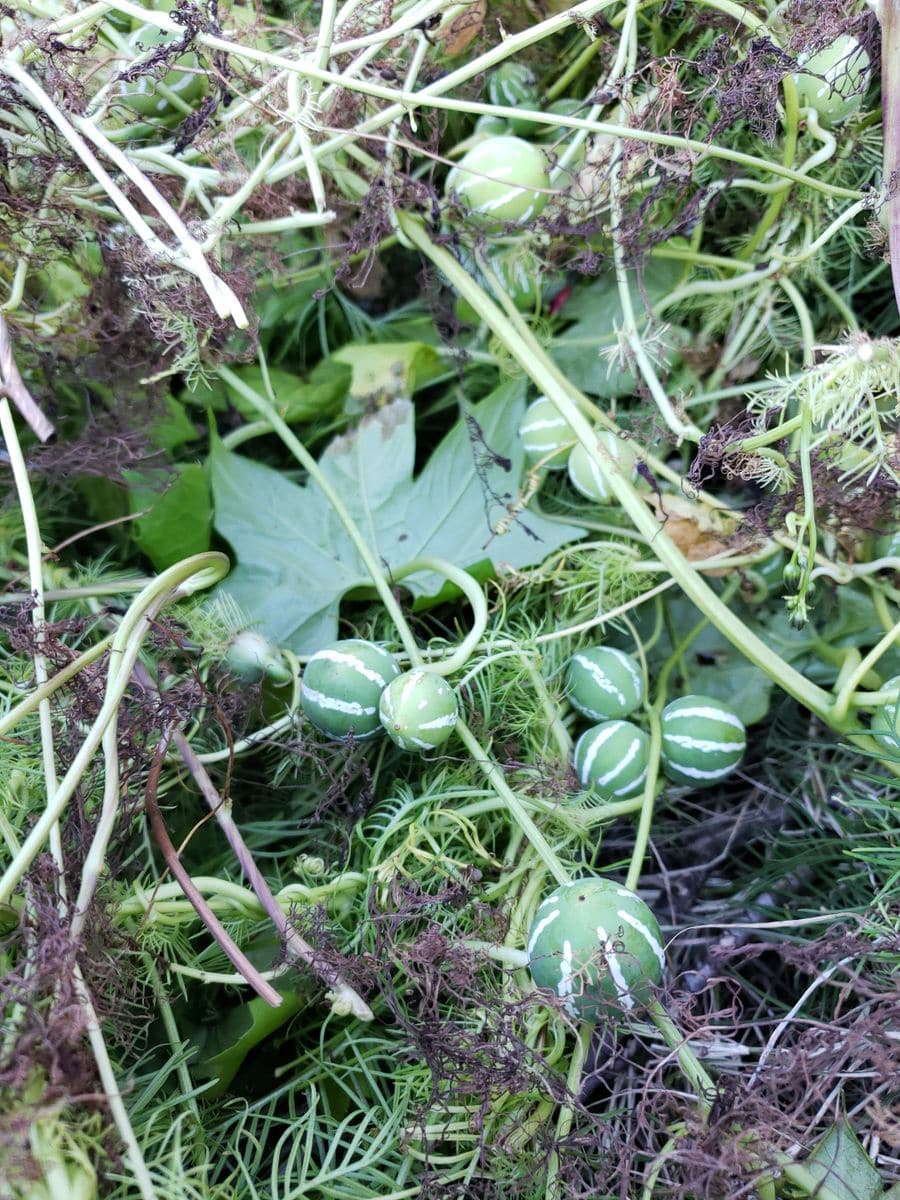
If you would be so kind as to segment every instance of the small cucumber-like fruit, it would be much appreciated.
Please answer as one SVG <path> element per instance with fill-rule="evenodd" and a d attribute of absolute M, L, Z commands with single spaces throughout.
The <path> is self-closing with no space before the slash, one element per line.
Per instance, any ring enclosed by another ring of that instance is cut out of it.
<path fill-rule="evenodd" d="M 561 415 L 557 407 L 546 396 L 540 396 L 527 407 L 518 430 L 527 458 L 532 462 L 542 461 L 545 468 L 555 470 L 565 470 L 569 447 L 576 437 L 570 425 Z"/>
<path fill-rule="evenodd" d="M 870 73 L 870 58 L 867 52 L 854 37 L 843 35 L 811 57 L 801 55 L 797 60 L 803 71 L 794 76 L 800 107 L 811 107 L 817 112 L 821 125 L 827 128 L 846 120 L 861 107 Z"/>
<path fill-rule="evenodd" d="M 581 735 L 575 745 L 573 759 L 574 769 L 582 785 L 593 790 L 605 799 L 630 799 L 641 792 L 647 775 L 650 753 L 650 739 L 646 732 L 630 722 L 622 720 L 611 720 L 592 726 Z"/>
<path fill-rule="evenodd" d="M 530 973 L 537 987 L 552 990 L 570 1015 L 590 1021 L 616 1007 L 628 1010 L 651 999 L 653 988 L 660 983 L 666 970 L 661 931 L 653 912 L 636 894 L 612 880 L 600 877 L 587 877 L 566 885 L 559 885 L 537 908 L 530 930 L 527 947 Z"/>
<path fill-rule="evenodd" d="M 120 85 L 119 100 L 136 114 L 145 117 L 183 119 L 185 112 L 171 103 L 170 99 L 157 88 L 157 79 L 168 92 L 192 108 L 205 93 L 207 81 L 196 54 L 189 52 L 176 59 L 164 73 L 152 72 Z M 177 40 L 177 36 L 151 25 L 144 25 L 131 36 L 131 44 L 142 51 L 141 58 L 148 57 L 144 52 Z"/>
<path fill-rule="evenodd" d="M 443 745 L 450 738 L 458 718 L 458 705 L 455 691 L 442 677 L 424 668 L 414 668 L 393 680 L 381 694 L 379 705 L 380 722 L 390 737 L 400 748 L 409 751 L 427 751 Z"/>
<path fill-rule="evenodd" d="M 471 218 L 484 228 L 498 228 L 508 223 L 526 223 L 539 214 L 547 202 L 549 189 L 548 160 L 544 151 L 524 140 L 513 136 L 495 136 L 479 141 L 449 173 L 446 182 L 446 195 L 457 199 L 468 211 Z"/>
<path fill-rule="evenodd" d="M 608 470 L 600 463 L 596 462 L 579 442 L 570 453 L 567 464 L 569 477 L 574 487 L 586 498 L 599 503 L 609 503 L 615 500 L 608 483 Z M 634 479 L 636 475 L 636 455 L 630 444 L 610 431 L 597 432 L 597 440 L 601 447 L 618 465 L 624 473 Z"/>
<path fill-rule="evenodd" d="M 900 699 L 894 703 L 888 703 L 880 706 L 875 710 L 871 722 L 871 733 L 882 749 L 891 755 L 900 755 Z M 887 680 L 882 686 L 883 691 L 900 687 L 900 674 Z"/>
<path fill-rule="evenodd" d="M 281 654 L 273 644 L 261 634 L 252 630 L 246 630 L 237 634 L 229 644 L 225 654 L 225 664 L 229 672 L 243 683 L 251 685 L 260 682 L 266 675 L 275 683 L 283 684 L 290 680 L 291 674 Z"/>
<path fill-rule="evenodd" d="M 394 656 L 377 644 L 360 639 L 345 639 L 318 651 L 312 656 L 304 671 L 301 684 L 301 706 L 306 716 L 321 732 L 334 739 L 343 739 L 352 736 L 358 740 L 370 738 L 381 731 L 378 708 L 381 693 L 401 672 Z"/>
<path fill-rule="evenodd" d="M 569 660 L 565 677 L 565 690 L 570 703 L 586 716 L 596 721 L 626 717 L 642 703 L 644 694 L 643 681 L 636 659 L 616 648 L 596 646 L 578 652 Z"/>
<path fill-rule="evenodd" d="M 662 712 L 662 765 L 667 776 L 675 782 L 699 788 L 713 785 L 731 774 L 739 765 L 746 746 L 746 732 L 743 723 L 734 711 L 717 699 L 702 695 L 689 695 L 670 702 Z"/>
<path fill-rule="evenodd" d="M 500 106 L 533 110 L 537 108 L 537 94 L 535 78 L 531 70 L 524 64 L 508 61 L 502 64 L 490 74 L 487 83 L 487 94 L 491 103 Z M 514 117 L 509 117 L 508 122 L 512 133 L 519 135 L 528 135 L 535 129 L 535 123 L 529 119 Z"/>

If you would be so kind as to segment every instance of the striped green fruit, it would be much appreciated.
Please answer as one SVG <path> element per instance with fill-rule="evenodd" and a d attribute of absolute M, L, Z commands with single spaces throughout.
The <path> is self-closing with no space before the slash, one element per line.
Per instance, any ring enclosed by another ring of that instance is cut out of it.
<path fill-rule="evenodd" d="M 609 503 L 615 500 L 608 482 L 608 470 L 590 456 L 585 448 L 580 443 L 571 450 L 567 464 L 569 477 L 574 487 L 585 497 L 599 503 Z M 636 455 L 630 444 L 610 431 L 601 431 L 596 434 L 597 441 L 601 447 L 619 466 L 624 473 L 634 479 L 636 475 Z"/>
<path fill-rule="evenodd" d="M 291 673 L 280 651 L 264 636 L 253 630 L 244 630 L 236 635 L 228 645 L 225 655 L 225 664 L 230 673 L 243 683 L 250 685 L 258 683 L 266 676 L 278 685 L 291 681 Z"/>
<path fill-rule="evenodd" d="M 382 692 L 401 672 L 393 655 L 380 646 L 361 639 L 345 639 L 313 654 L 304 671 L 301 686 L 301 706 L 308 719 L 322 732 L 335 740 L 352 736 L 359 740 L 370 738 L 381 731 L 378 706 Z"/>
<path fill-rule="evenodd" d="M 447 175 L 446 196 L 456 198 L 468 211 L 473 220 L 484 228 L 498 228 L 508 223 L 526 223 L 539 214 L 547 203 L 549 186 L 548 160 L 544 151 L 517 137 L 500 135 L 479 141 Z"/>
<path fill-rule="evenodd" d="M 643 788 L 649 766 L 650 740 L 646 732 L 628 721 L 616 720 L 601 723 L 588 729 L 579 737 L 574 749 L 573 763 L 576 774 L 583 787 L 591 789 L 606 799 L 629 799 L 638 794 Z"/>
<path fill-rule="evenodd" d="M 871 733 L 883 750 L 892 755 L 900 754 L 900 698 L 896 703 L 883 705 L 876 709 L 871 721 Z M 900 676 L 894 676 L 886 681 L 882 686 L 883 691 L 900 687 Z"/>
<path fill-rule="evenodd" d="M 801 54 L 796 60 L 803 70 L 793 77 L 801 107 L 811 107 L 816 111 L 821 125 L 827 129 L 846 120 L 861 107 L 869 81 L 871 61 L 868 52 L 854 37 L 842 35 L 811 57 Z"/>
<path fill-rule="evenodd" d="M 625 652 L 611 647 L 591 647 L 577 653 L 569 660 L 565 677 L 565 690 L 571 704 L 587 717 L 599 721 L 628 716 L 643 702 L 644 695 L 643 680 L 636 660 Z"/>
<path fill-rule="evenodd" d="M 455 691 L 442 677 L 424 668 L 415 668 L 394 679 L 382 692 L 379 703 L 380 722 L 392 740 L 402 749 L 427 751 L 443 745 L 450 738 L 458 718 L 458 706 Z"/>
<path fill-rule="evenodd" d="M 141 116 L 181 120 L 187 114 L 172 103 L 168 95 L 164 95 L 157 87 L 157 77 L 168 93 L 177 98 L 190 108 L 205 94 L 207 79 L 195 54 L 189 52 L 175 59 L 168 70 L 162 68 L 122 84 L 118 99 L 130 109 Z M 147 61 L 151 56 L 150 51 L 167 44 L 173 45 L 179 41 L 180 35 L 172 34 L 151 25 L 143 25 L 130 38 L 138 61 Z"/>
<path fill-rule="evenodd" d="M 703 695 L 689 695 L 668 703 L 662 714 L 662 762 L 665 773 L 674 782 L 700 787 L 710 786 L 725 778 L 737 768 L 744 753 L 746 742 L 745 727 L 737 714 L 719 700 Z"/>
<path fill-rule="evenodd" d="M 514 108 L 537 109 L 537 95 L 535 78 L 531 70 L 523 64 L 507 61 L 491 72 L 487 82 L 487 92 L 490 102 L 495 105 Z M 535 129 L 534 121 L 513 116 L 508 119 L 510 129 L 515 135 L 528 135 Z"/>
<path fill-rule="evenodd" d="M 575 434 L 556 406 L 546 396 L 540 396 L 527 407 L 518 431 L 527 458 L 533 462 L 541 461 L 546 469 L 565 470 L 569 446 L 575 439 Z"/>
<path fill-rule="evenodd" d="M 589 877 L 556 888 L 536 910 L 527 945 L 529 968 L 536 986 L 552 990 L 570 1015 L 592 1022 L 615 1006 L 628 1010 L 648 1001 L 666 971 L 660 927 L 650 908 L 635 894 L 614 881 L 599 877 Z"/>

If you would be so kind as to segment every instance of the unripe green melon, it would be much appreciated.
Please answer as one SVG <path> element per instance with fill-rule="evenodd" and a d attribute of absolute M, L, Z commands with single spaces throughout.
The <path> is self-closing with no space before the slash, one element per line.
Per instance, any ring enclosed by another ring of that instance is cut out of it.
<path fill-rule="evenodd" d="M 378 705 L 382 692 L 401 672 L 393 655 L 379 645 L 360 639 L 345 639 L 315 653 L 305 667 L 301 685 L 301 706 L 308 719 L 322 732 L 331 738 L 342 739 L 351 736 L 359 740 L 370 738 L 381 730 Z"/>
<path fill-rule="evenodd" d="M 540 396 L 527 407 L 518 431 L 527 458 L 532 462 L 542 461 L 545 468 L 555 470 L 565 470 L 568 448 L 576 437 L 572 428 L 561 415 L 556 405 L 545 396 Z M 552 454 L 551 459 L 545 457 Z"/>
<path fill-rule="evenodd" d="M 609 503 L 615 499 L 608 482 L 608 469 L 592 458 L 579 442 L 572 450 L 568 459 L 568 474 L 573 485 L 584 497 L 599 503 Z M 634 479 L 636 475 L 636 455 L 630 444 L 610 431 L 599 431 L 596 436 L 602 448 L 618 465 L 624 473 Z"/>
<path fill-rule="evenodd" d="M 442 677 L 424 668 L 414 668 L 393 680 L 382 693 L 379 704 L 379 713 L 381 724 L 395 743 L 404 750 L 430 750 L 442 745 L 450 738 L 458 718 L 458 705 L 455 691 Z"/>
<path fill-rule="evenodd" d="M 588 718 L 599 721 L 628 716 L 643 702 L 644 694 L 643 680 L 637 661 L 625 652 L 615 648 L 596 646 L 578 652 L 569 660 L 565 677 L 565 690 L 570 703 Z"/>
<path fill-rule="evenodd" d="M 650 739 L 646 732 L 630 722 L 615 720 L 600 723 L 586 730 L 579 738 L 574 748 L 573 765 L 582 786 L 590 788 L 606 799 L 629 799 L 640 793 L 646 780 L 650 754 Z"/>
<path fill-rule="evenodd" d="M 891 755 L 900 755 L 900 699 L 894 703 L 888 703 L 880 706 L 876 709 L 871 721 L 871 733 L 882 749 Z M 900 687 L 900 674 L 887 680 L 882 686 L 882 691 Z"/>
<path fill-rule="evenodd" d="M 854 37 L 843 35 L 811 57 L 801 55 L 797 60 L 803 71 L 794 76 L 800 107 L 811 107 L 817 112 L 821 126 L 827 128 L 844 121 L 855 113 L 862 104 L 869 77 L 870 59 L 868 53 Z"/>
<path fill-rule="evenodd" d="M 465 207 L 474 221 L 486 228 L 498 228 L 507 223 L 526 223 L 538 215 L 547 203 L 549 185 L 548 162 L 545 152 L 522 139 L 511 136 L 495 136 L 478 142 L 449 173 L 446 184 L 447 197 L 456 197 Z"/>
<path fill-rule="evenodd" d="M 635 894 L 614 881 L 598 877 L 588 877 L 556 888 L 537 909 L 529 934 L 527 949 L 530 973 L 537 987 L 551 989 L 572 1016 L 593 1022 L 611 1006 L 629 1009 L 648 1001 L 666 970 L 660 927 L 650 908 Z"/>
<path fill-rule="evenodd" d="M 191 107 L 204 95 L 207 81 L 196 54 L 189 52 L 176 59 L 168 70 L 161 68 L 122 84 L 119 99 L 130 109 L 141 116 L 182 119 L 186 114 L 156 87 L 158 79 L 169 92 Z M 152 25 L 144 25 L 132 35 L 131 42 L 142 59 L 147 59 L 151 50 L 161 45 L 177 43 L 179 36 Z"/>
<path fill-rule="evenodd" d="M 662 714 L 662 762 L 665 773 L 674 782 L 700 787 L 709 786 L 725 778 L 737 768 L 744 753 L 746 742 L 745 727 L 737 714 L 719 700 L 704 695 L 689 695 L 668 703 Z"/>
<path fill-rule="evenodd" d="M 487 83 L 487 92 L 490 102 L 495 105 L 516 108 L 537 109 L 537 95 L 535 78 L 531 70 L 523 64 L 510 61 L 506 61 L 490 73 Z M 519 135 L 529 134 L 535 127 L 534 122 L 525 118 L 509 117 L 509 127 L 513 133 Z"/>

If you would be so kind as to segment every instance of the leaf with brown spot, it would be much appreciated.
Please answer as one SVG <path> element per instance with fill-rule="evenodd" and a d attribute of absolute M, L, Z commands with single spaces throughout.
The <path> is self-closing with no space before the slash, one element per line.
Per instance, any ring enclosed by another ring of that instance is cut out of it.
<path fill-rule="evenodd" d="M 438 31 L 438 38 L 442 39 L 444 52 L 453 58 L 465 51 L 483 29 L 487 8 L 487 0 L 472 0 L 472 3 L 466 5 L 461 11 L 457 11 Z"/>

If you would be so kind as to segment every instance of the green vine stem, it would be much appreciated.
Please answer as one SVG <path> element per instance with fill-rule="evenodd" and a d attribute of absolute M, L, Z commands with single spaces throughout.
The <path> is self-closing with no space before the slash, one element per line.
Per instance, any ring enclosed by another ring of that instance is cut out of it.
<path fill-rule="evenodd" d="M 428 671 L 444 676 L 452 674 L 464 667 L 483 637 L 488 621 L 488 609 L 482 588 L 470 573 L 442 558 L 427 556 L 413 560 L 390 574 L 397 582 L 410 575 L 425 571 L 430 571 L 442 575 L 464 594 L 470 605 L 473 615 L 472 627 L 457 649 L 445 658 L 428 661 Z"/>
<path fill-rule="evenodd" d="M 580 410 L 585 398 L 567 381 L 563 380 L 536 339 L 525 337 L 445 248 L 434 243 L 419 219 L 403 213 L 399 218 L 406 236 L 434 264 L 506 346 L 523 371 L 530 376 L 538 389 L 555 403 L 581 443 L 605 471 L 612 492 L 639 532 L 651 541 L 658 559 L 698 610 L 752 663 L 764 671 L 773 681 L 837 732 L 845 735 L 862 749 L 878 751 L 873 739 L 856 733 L 856 721 L 833 716 L 833 696 L 787 663 L 735 615 L 682 554 L 645 504 L 644 499 L 609 456 L 601 456 L 594 433 Z M 900 763 L 884 762 L 890 769 L 900 775 Z"/>
<path fill-rule="evenodd" d="M 898 185 L 898 170 L 900 166 L 900 0 L 882 0 L 879 6 L 881 25 L 882 102 L 883 136 L 883 184 L 886 190 L 885 206 L 892 277 L 896 304 L 900 307 L 900 189 Z"/>
<path fill-rule="evenodd" d="M 33 827 L 0 880 L 0 904 L 7 903 L 16 887 L 45 843 L 53 826 L 60 818 L 98 748 L 107 729 L 113 723 L 143 642 L 156 616 L 168 603 L 214 584 L 227 575 L 228 560 L 222 553 L 210 552 L 188 558 L 167 569 L 135 598 L 122 620 L 110 648 L 110 662 L 106 691 L 100 711 L 64 777 L 53 794 L 49 796 L 44 812 Z M 90 864 L 85 863 L 85 873 L 99 874 L 103 866 L 95 855 Z M 101 845 L 95 836 L 98 854 Z"/>

